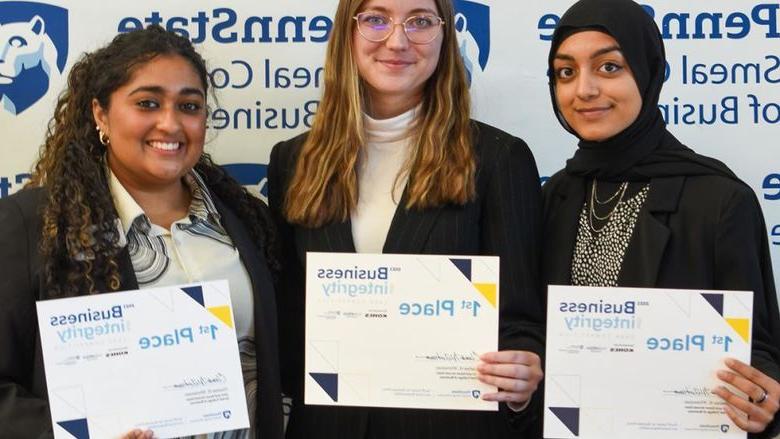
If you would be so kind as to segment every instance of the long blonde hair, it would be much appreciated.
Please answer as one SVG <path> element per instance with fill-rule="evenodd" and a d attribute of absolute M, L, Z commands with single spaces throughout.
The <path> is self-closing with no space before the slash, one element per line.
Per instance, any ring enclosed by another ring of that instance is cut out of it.
<path fill-rule="evenodd" d="M 318 227 L 331 222 L 345 221 L 357 204 L 358 190 L 356 167 L 360 150 L 365 141 L 362 113 L 365 106 L 365 90 L 353 57 L 352 38 L 356 24 L 352 18 L 365 0 L 340 0 L 326 54 L 324 90 L 312 128 L 302 146 L 284 201 L 284 215 L 289 222 L 311 227 Z M 409 171 L 408 195 L 405 208 L 428 208 L 451 204 L 462 205 L 474 198 L 476 165 L 473 148 L 469 90 L 453 24 L 454 12 L 451 0 L 434 0 L 445 22 L 442 46 L 437 68 L 426 83 L 418 118 L 413 127 L 413 151 L 404 171 Z"/>

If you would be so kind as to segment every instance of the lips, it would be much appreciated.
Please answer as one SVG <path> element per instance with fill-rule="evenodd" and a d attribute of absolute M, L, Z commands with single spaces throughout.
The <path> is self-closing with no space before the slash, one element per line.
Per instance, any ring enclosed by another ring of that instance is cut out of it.
<path fill-rule="evenodd" d="M 150 141 L 146 144 L 155 149 L 168 152 L 173 151 L 180 149 L 183 144 L 182 142 L 172 142 L 154 141 Z"/>
<path fill-rule="evenodd" d="M 388 68 L 393 69 L 402 69 L 413 64 L 413 62 L 404 60 L 394 59 L 379 59 L 378 62 Z"/>
<path fill-rule="evenodd" d="M 575 109 L 576 113 L 583 117 L 587 119 L 594 119 L 599 118 L 603 116 L 609 112 L 613 108 L 610 106 L 605 106 L 601 107 L 594 107 Z"/>

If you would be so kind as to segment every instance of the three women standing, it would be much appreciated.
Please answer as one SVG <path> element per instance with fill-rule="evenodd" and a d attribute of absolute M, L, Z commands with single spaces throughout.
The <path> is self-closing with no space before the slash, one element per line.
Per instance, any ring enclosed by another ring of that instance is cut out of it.
<path fill-rule="evenodd" d="M 469 92 L 453 26 L 453 9 L 450 0 L 341 0 L 338 7 L 327 51 L 323 97 L 311 131 L 274 147 L 269 168 L 269 202 L 280 226 L 280 239 L 286 243 L 279 299 L 283 378 L 294 401 L 287 435 L 292 438 L 485 438 L 518 437 L 510 422 L 521 424 L 532 419 L 535 410 L 522 410 L 527 404 L 540 402 L 533 394 L 541 378 L 542 327 L 543 311 L 538 272 L 540 193 L 537 169 L 526 143 L 495 128 L 470 120 Z M 500 391 L 485 398 L 509 403 L 520 414 L 311 406 L 303 406 L 303 365 L 304 267 L 306 251 L 480 255 L 501 256 L 500 352 L 486 353 L 478 369 L 483 382 L 496 385 Z"/>

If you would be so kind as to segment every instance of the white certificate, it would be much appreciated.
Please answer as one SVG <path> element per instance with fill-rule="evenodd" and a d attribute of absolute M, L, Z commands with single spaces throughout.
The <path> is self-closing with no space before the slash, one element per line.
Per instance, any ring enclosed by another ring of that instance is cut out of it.
<path fill-rule="evenodd" d="M 723 384 L 716 376 L 716 370 L 726 369 L 723 360 L 728 356 L 750 363 L 753 292 L 549 286 L 548 305 L 544 423 L 544 438 L 677 439 L 745 438 L 746 434 L 731 422 L 723 410 L 724 402 L 711 391 Z"/>
<path fill-rule="evenodd" d="M 306 279 L 306 322 L 305 403 L 319 405 L 475 410 L 496 411 L 497 403 L 482 400 L 480 395 L 497 390 L 476 380 L 476 367 L 481 353 L 497 350 L 498 333 L 499 259 L 495 257 L 329 253 L 308 253 Z"/>
<path fill-rule="evenodd" d="M 226 280 L 192 285 L 86 296 L 37 302 L 37 307 L 52 420 L 55 438 L 114 438 L 135 428 L 152 429 L 156 437 L 165 438 L 245 428 L 249 426 L 246 402 L 228 285 Z"/>

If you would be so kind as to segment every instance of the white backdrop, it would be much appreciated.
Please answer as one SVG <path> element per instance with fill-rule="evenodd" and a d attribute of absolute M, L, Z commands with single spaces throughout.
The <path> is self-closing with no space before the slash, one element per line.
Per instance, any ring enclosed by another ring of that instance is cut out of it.
<path fill-rule="evenodd" d="M 0 58 L 7 56 L 9 45 L 20 45 L 19 35 L 26 35 L 24 54 L 0 63 L 0 198 L 14 192 L 24 183 L 68 71 L 81 53 L 103 45 L 119 32 L 156 22 L 190 36 L 209 63 L 218 99 L 210 121 L 208 150 L 243 182 L 261 193 L 265 193 L 265 168 L 272 144 L 306 130 L 316 109 L 322 77 L 321 64 L 337 0 L 235 0 L 228 2 L 189 0 L 106 2 L 98 6 L 91 0 L 51 0 L 46 3 L 0 1 Z M 780 6 L 776 0 L 650 0 L 644 3 L 663 31 L 669 59 L 669 76 L 661 102 L 673 133 L 698 152 L 723 160 L 757 192 L 765 214 L 776 274 L 780 272 L 780 160 L 777 152 L 780 124 Z M 575 139 L 563 131 L 551 113 L 545 72 L 549 39 L 557 19 L 573 1 L 454 0 L 459 13 L 455 24 L 467 62 L 471 67 L 475 117 L 525 139 L 533 148 L 542 176 L 549 176 L 561 167 L 577 146 Z M 18 75 L 13 66 L 24 64 L 28 70 Z"/>

